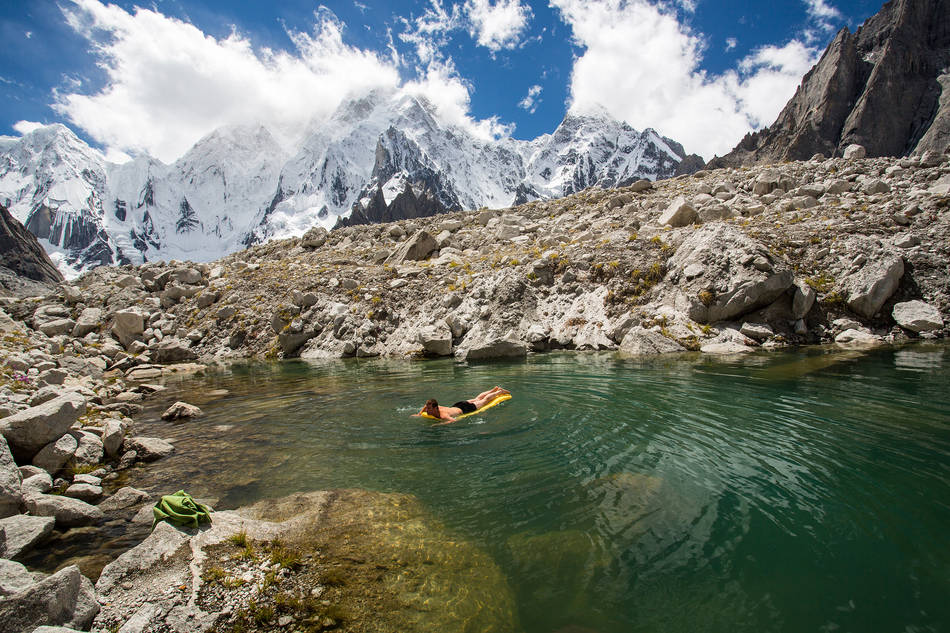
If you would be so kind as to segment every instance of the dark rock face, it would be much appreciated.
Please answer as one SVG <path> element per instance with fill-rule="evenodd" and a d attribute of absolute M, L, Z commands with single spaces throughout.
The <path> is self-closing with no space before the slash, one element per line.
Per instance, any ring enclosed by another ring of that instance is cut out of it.
<path fill-rule="evenodd" d="M 338 220 L 337 226 L 350 226 L 430 216 L 462 208 L 458 194 L 442 176 L 437 167 L 431 164 L 420 147 L 400 131 L 391 126 L 378 140 L 371 183 L 364 188 L 359 197 L 364 201 L 355 203 L 350 217 Z M 383 186 L 403 173 L 402 190 L 387 204 L 383 191 Z"/>
<path fill-rule="evenodd" d="M 55 266 L 37 240 L 21 223 L 12 216 L 6 208 L 0 205 L 0 266 L 8 269 L 16 275 L 45 284 L 58 284 L 65 279 Z"/>
<path fill-rule="evenodd" d="M 690 154 L 684 158 L 677 166 L 672 176 L 690 175 L 704 168 L 705 162 L 698 154 Z"/>
<path fill-rule="evenodd" d="M 709 162 L 709 168 L 809 159 L 812 155 L 840 156 L 849 144 L 863 144 L 869 157 L 906 155 L 931 150 L 943 153 L 950 147 L 950 24 L 950 0 L 891 0 L 853 34 L 844 27 L 826 50 L 817 65 L 806 75 L 796 93 L 770 127 L 746 136 L 732 152 Z"/>

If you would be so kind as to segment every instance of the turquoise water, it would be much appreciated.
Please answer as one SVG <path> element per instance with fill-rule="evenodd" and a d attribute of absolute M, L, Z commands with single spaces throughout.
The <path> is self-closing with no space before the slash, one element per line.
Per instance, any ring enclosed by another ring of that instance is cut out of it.
<path fill-rule="evenodd" d="M 482 546 L 498 562 L 514 592 L 525 632 L 738 631 L 947 631 L 950 621 L 950 346 L 931 346 L 855 354 L 817 350 L 756 355 L 733 360 L 713 360 L 696 355 L 647 361 L 624 360 L 612 354 L 548 354 L 517 362 L 464 366 L 450 362 L 352 361 L 310 365 L 300 362 L 240 365 L 174 384 L 137 432 L 176 439 L 177 454 L 132 475 L 129 484 L 165 492 L 183 487 L 226 508 L 295 491 L 350 487 L 415 494 L 447 528 Z M 409 417 L 431 396 L 447 404 L 498 384 L 511 389 L 513 400 L 446 427 Z M 200 405 L 206 417 L 179 425 L 157 421 L 160 408 L 179 398 Z"/>

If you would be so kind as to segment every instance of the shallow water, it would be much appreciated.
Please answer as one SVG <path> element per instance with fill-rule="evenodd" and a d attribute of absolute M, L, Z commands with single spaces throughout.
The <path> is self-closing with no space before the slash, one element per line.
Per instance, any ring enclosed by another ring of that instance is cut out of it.
<path fill-rule="evenodd" d="M 137 433 L 175 439 L 176 455 L 129 474 L 127 483 L 159 493 L 184 489 L 225 509 L 295 491 L 354 487 L 414 494 L 446 527 L 480 545 L 498 562 L 514 591 L 520 622 L 528 633 L 562 631 L 937 631 L 950 629 L 950 356 L 950 347 L 936 345 L 857 354 L 816 350 L 717 360 L 692 355 L 677 359 L 623 360 L 612 354 L 549 354 L 518 362 L 464 366 L 447 361 L 409 362 L 383 360 L 235 365 L 210 375 L 173 383 Z M 410 416 L 430 396 L 448 404 L 498 384 L 510 388 L 515 397 L 489 411 L 443 427 Z M 199 405 L 207 415 L 196 421 L 172 424 L 158 420 L 162 408 L 178 398 Z"/>

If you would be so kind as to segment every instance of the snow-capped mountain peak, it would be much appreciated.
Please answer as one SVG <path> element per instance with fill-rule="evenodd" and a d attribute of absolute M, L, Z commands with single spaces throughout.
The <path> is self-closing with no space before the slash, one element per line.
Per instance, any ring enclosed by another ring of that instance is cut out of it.
<path fill-rule="evenodd" d="M 227 126 L 208 134 L 170 166 L 144 155 L 123 164 L 112 164 L 63 125 L 44 126 L 19 138 L 0 137 L 0 200 L 39 237 L 63 268 L 154 259 L 212 260 L 261 240 L 301 234 L 312 226 L 378 221 L 480 207 L 501 208 L 536 198 L 560 197 L 591 186 L 618 186 L 639 178 L 657 179 L 670 176 L 685 155 L 682 146 L 650 129 L 640 132 L 600 111 L 568 114 L 555 131 L 531 141 L 483 138 L 462 126 L 446 124 L 432 104 L 422 97 L 394 91 L 378 90 L 346 101 L 324 122 L 312 122 L 303 138 L 287 149 L 265 125 Z"/>

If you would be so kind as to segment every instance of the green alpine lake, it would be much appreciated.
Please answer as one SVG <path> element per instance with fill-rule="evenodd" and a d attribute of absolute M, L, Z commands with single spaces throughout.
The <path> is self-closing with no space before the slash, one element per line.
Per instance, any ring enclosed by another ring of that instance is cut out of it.
<path fill-rule="evenodd" d="M 128 474 L 126 484 L 166 494 L 182 488 L 225 509 L 298 491 L 353 488 L 413 494 L 445 529 L 487 552 L 506 576 L 524 632 L 869 631 L 947 631 L 950 623 L 950 346 L 919 345 L 859 352 L 823 348 L 715 359 L 696 354 L 646 360 L 623 359 L 612 353 L 551 353 L 516 362 L 463 365 L 444 360 L 418 362 L 369 359 L 310 364 L 302 362 L 236 364 L 176 382 L 137 426 L 138 434 L 170 438 L 178 448 L 175 455 Z M 430 396 L 448 405 L 496 385 L 511 389 L 514 399 L 445 427 L 411 416 Z M 160 410 L 178 398 L 200 406 L 206 415 L 191 422 L 160 422 Z"/>

